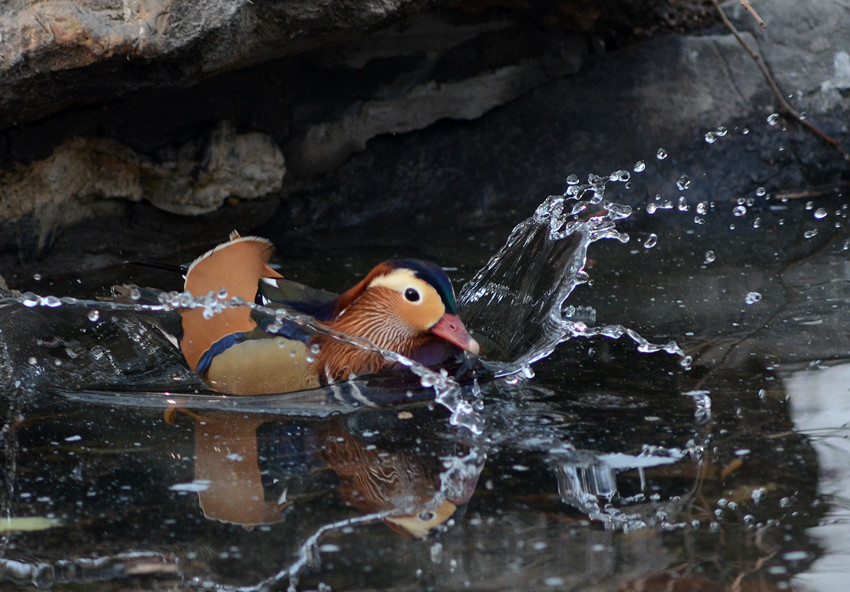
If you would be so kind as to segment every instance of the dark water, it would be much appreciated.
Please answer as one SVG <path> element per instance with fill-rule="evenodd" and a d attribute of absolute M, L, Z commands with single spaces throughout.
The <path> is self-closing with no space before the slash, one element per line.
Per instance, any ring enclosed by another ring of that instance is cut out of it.
<path fill-rule="evenodd" d="M 846 208 L 837 196 L 785 201 L 759 192 L 706 205 L 662 199 L 632 212 L 612 206 L 620 194 L 639 190 L 639 173 L 578 185 L 582 201 L 554 199 L 515 230 L 510 243 L 473 279 L 511 230 L 494 228 L 477 242 L 448 237 L 442 244 L 455 282 L 473 281 L 461 293 L 463 316 L 490 349 L 484 363 L 464 368 L 457 380 L 421 369 L 308 393 L 236 398 L 208 394 L 153 325 L 174 318 L 168 306 L 112 305 L 90 299 L 75 283 L 50 285 L 50 295 L 83 297 L 82 302 L 25 295 L 0 307 L 3 451 L 0 534 L 0 589 L 39 586 L 59 589 L 278 590 L 839 590 L 846 581 L 850 418 L 850 268 Z M 313 261 L 342 260 L 352 275 L 395 253 L 365 248 L 316 251 Z M 310 282 L 308 265 L 294 274 Z"/>

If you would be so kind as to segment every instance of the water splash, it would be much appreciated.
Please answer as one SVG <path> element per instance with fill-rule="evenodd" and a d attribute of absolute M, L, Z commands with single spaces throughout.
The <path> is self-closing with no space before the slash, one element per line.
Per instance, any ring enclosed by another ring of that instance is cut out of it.
<path fill-rule="evenodd" d="M 592 175 L 586 184 L 568 186 L 564 194 L 550 196 L 538 207 L 533 215 L 514 228 L 505 244 L 460 292 L 459 303 L 462 317 L 481 342 L 485 352 L 485 366 L 500 376 L 517 374 L 535 362 L 550 355 L 558 344 L 572 337 L 605 336 L 615 338 L 626 336 L 636 342 L 640 352 L 664 351 L 681 357 L 685 366 L 690 361 L 674 341 L 661 345 L 652 344 L 630 329 L 616 325 L 591 327 L 574 316 L 575 309 L 567 305 L 567 300 L 575 287 L 589 281 L 584 270 L 588 247 L 597 240 L 612 239 L 626 243 L 630 238 L 616 229 L 615 222 L 631 215 L 631 208 L 605 200 L 606 182 L 622 182 L 628 178 L 617 173 L 604 178 Z"/>
<path fill-rule="evenodd" d="M 629 337 L 641 352 L 665 351 L 681 357 L 685 366 L 690 362 L 676 343 L 652 344 L 630 329 L 618 325 L 590 326 L 593 315 L 566 304 L 574 287 L 589 281 L 584 270 L 588 246 L 597 240 L 614 239 L 624 243 L 630 239 L 614 225 L 631 214 L 631 208 L 605 199 L 606 183 L 628 183 L 630 171 L 620 170 L 607 176 L 589 175 L 586 183 L 581 183 L 576 175 L 569 176 L 565 193 L 548 197 L 529 218 L 515 227 L 505 244 L 460 292 L 459 305 L 466 324 L 479 335 L 485 352 L 484 366 L 499 376 L 510 375 L 534 377 L 530 365 L 552 353 L 558 344 L 573 337 L 606 336 L 612 338 Z M 480 434 L 483 430 L 483 421 L 458 383 L 444 370 L 433 370 L 394 352 L 381 349 L 366 339 L 346 335 L 323 326 L 310 317 L 286 310 L 249 303 L 220 291 L 196 297 L 187 292 L 143 293 L 134 287 L 123 302 L 88 301 L 27 293 L 17 299 L 9 297 L 5 302 L 16 304 L 19 309 L 82 308 L 87 325 L 97 327 L 114 322 L 118 313 L 159 321 L 179 310 L 200 308 L 208 319 L 232 307 L 250 307 L 253 315 L 262 319 L 260 325 L 272 331 L 286 323 L 294 323 L 308 331 L 342 341 L 354 347 L 377 353 L 387 360 L 405 367 L 418 377 L 423 387 L 434 390 L 436 402 L 450 410 L 452 423 Z M 94 350 L 82 352 L 68 351 L 68 357 L 99 365 L 120 378 L 123 366 L 112 358 L 111 344 L 106 344 L 95 357 Z M 29 368 L 30 379 L 49 365 L 40 354 L 46 350 L 41 346 L 29 350 L 38 355 L 37 363 Z M 137 341 L 133 328 L 146 326 L 137 317 L 135 325 L 126 320 L 123 336 Z M 47 355 L 46 361 L 57 356 Z"/>
<path fill-rule="evenodd" d="M 3 358 L 11 367 L 4 374 L 3 386 L 7 388 L 56 386 L 64 388 L 68 385 L 70 372 L 85 387 L 100 388 L 111 379 L 124 381 L 124 389 L 142 385 L 145 389 L 144 397 L 160 386 L 165 392 L 179 386 L 179 381 L 166 377 L 166 384 L 156 383 L 145 385 L 144 380 L 152 377 L 143 370 L 138 377 L 131 376 L 134 360 L 150 360 L 151 370 L 161 370 L 160 364 L 153 362 L 167 345 L 164 339 L 150 341 L 156 335 L 140 320 L 146 318 L 158 322 L 167 320 L 168 313 L 185 309 L 202 309 L 205 318 L 210 318 L 230 308 L 250 307 L 261 325 L 271 329 L 286 322 L 296 323 L 305 330 L 339 340 L 358 348 L 377 353 L 387 360 L 406 367 L 419 378 L 423 387 L 432 389 L 435 393 L 434 400 L 449 410 L 451 423 L 477 434 L 483 431 L 483 421 L 463 394 L 462 388 L 444 369 L 433 370 L 400 354 L 380 348 L 365 338 L 351 336 L 325 327 L 309 316 L 246 302 L 239 297 L 228 298 L 226 293 L 211 293 L 196 297 L 189 292 L 148 293 L 148 300 L 142 301 L 141 295 L 130 293 L 131 302 L 90 301 L 68 297 L 42 296 L 29 292 L 18 298 L 10 297 L 0 299 L 0 327 L 27 332 L 26 326 L 44 327 L 37 332 L 52 340 L 37 339 L 17 349 L 19 354 L 26 349 L 29 357 L 21 359 Z M 61 335 L 85 330 L 74 324 L 75 312 L 81 313 L 88 325 L 101 323 L 120 330 L 121 335 L 102 345 L 98 344 L 89 349 L 77 347 L 57 347 L 66 341 Z M 23 318 L 21 313 L 35 313 L 38 308 L 51 309 L 62 316 L 58 321 L 41 314 Z M 60 368 L 57 373 L 51 366 L 60 366 L 67 357 L 79 362 L 72 368 Z M 2 344 L 15 337 L 8 331 L 2 331 Z M 104 319 L 105 310 L 116 314 Z M 51 359 L 60 364 L 50 364 Z"/>

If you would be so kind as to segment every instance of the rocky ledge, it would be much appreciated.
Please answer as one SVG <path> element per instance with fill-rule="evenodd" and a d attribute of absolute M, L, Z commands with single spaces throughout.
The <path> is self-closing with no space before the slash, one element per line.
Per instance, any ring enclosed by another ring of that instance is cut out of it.
<path fill-rule="evenodd" d="M 82 267 L 114 263 L 134 248 L 121 241 L 149 230 L 204 244 L 220 238 L 220 225 L 312 228 L 404 219 L 427 225 L 437 213 L 460 208 L 483 224 L 507 210 L 538 202 L 547 193 L 560 190 L 565 174 L 614 171 L 652 153 L 663 144 L 693 176 L 759 163 L 777 174 L 762 182 L 797 187 L 846 184 L 846 166 L 823 143 L 791 125 L 791 140 L 783 154 L 727 142 L 723 163 L 697 150 L 706 131 L 766 117 L 778 108 L 758 69 L 728 30 L 720 26 L 711 0 L 620 0 L 600 6 L 591 0 L 508 1 L 306 0 L 291 2 L 128 0 L 12 0 L 0 18 L 0 260 L 7 278 L 28 273 L 27 261 L 49 271 L 56 242 L 104 228 L 115 255 L 95 254 Z M 724 3 L 725 10 L 763 56 L 785 93 L 833 136 L 846 143 L 850 52 L 829 40 L 850 39 L 850 21 L 839 0 L 754 2 L 768 27 L 762 30 L 736 0 Z"/>

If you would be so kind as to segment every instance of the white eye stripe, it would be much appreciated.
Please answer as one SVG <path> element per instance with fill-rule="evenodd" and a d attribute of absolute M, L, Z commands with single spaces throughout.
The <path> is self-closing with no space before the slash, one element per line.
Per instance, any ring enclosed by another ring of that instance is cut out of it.
<path fill-rule="evenodd" d="M 369 285 L 369 287 L 386 287 L 403 293 L 403 289 L 411 285 L 414 280 L 422 281 L 417 278 L 412 270 L 402 268 L 397 269 L 386 275 L 376 277 Z"/>
<path fill-rule="evenodd" d="M 402 268 L 394 271 L 384 276 L 377 277 L 369 284 L 369 288 L 379 287 L 383 287 L 391 289 L 399 293 L 404 297 L 406 301 L 412 304 L 421 304 L 425 302 L 427 284 L 422 280 L 416 276 L 412 270 Z"/>

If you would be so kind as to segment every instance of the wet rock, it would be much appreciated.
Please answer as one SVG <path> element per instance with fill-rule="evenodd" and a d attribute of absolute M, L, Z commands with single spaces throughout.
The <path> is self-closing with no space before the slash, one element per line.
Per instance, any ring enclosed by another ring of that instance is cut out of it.
<path fill-rule="evenodd" d="M 6 1 L 0 20 L 0 128 L 28 122 L 76 105 L 94 104 L 148 88 L 180 88 L 225 71 L 372 36 L 375 30 L 427 9 L 439 14 L 470 15 L 477 19 L 496 13 L 517 15 L 541 29 L 596 35 L 610 43 L 619 44 L 657 32 L 706 22 L 707 0 L 678 1 L 674 7 L 664 0 L 611 0 L 602 11 L 595 2 L 584 0 L 543 0 L 533 3 L 509 0 L 368 0 L 356 2 L 345 0 L 312 0 L 253 2 L 249 0 L 210 0 L 176 3 L 168 0 L 40 0 L 33 2 Z M 453 34 L 449 25 L 432 38 L 436 41 Z"/>
<path fill-rule="evenodd" d="M 265 134 L 254 132 L 238 133 L 231 123 L 222 122 L 206 137 L 189 142 L 177 148 L 170 147 L 160 152 L 158 160 L 155 164 L 141 167 L 139 183 L 143 189 L 143 197 L 163 210 L 179 214 L 198 214 L 210 212 L 220 207 L 227 198 L 253 199 L 278 191 L 281 187 L 286 170 L 282 153 L 273 140 Z"/>
<path fill-rule="evenodd" d="M 189 90 L 136 95 L 103 107 L 69 111 L 38 123 L 8 131 L 0 148 L 0 162 L 6 161 L 5 189 L 0 190 L 0 243 L 29 257 L 51 246 L 55 230 L 98 215 L 120 216 L 121 204 L 108 201 L 113 197 L 133 201 L 144 199 L 169 212 L 192 215 L 210 211 L 230 197 L 247 198 L 278 193 L 283 175 L 283 159 L 273 144 L 284 147 L 289 190 L 335 168 L 377 136 L 419 130 L 441 119 L 473 119 L 555 78 L 578 71 L 588 55 L 585 37 L 543 31 L 500 14 L 475 19 L 421 15 L 356 39 L 336 38 L 321 48 L 207 81 Z M 212 121 L 232 118 L 239 127 L 264 130 L 269 136 L 246 134 L 236 139 L 218 131 L 209 139 L 202 135 Z"/>
<path fill-rule="evenodd" d="M 486 21 L 447 28 L 445 22 L 429 17 L 415 20 L 402 30 L 388 29 L 371 37 L 368 44 L 355 44 L 316 58 L 326 78 L 332 80 L 346 79 L 345 69 L 356 68 L 362 78 L 347 86 L 341 86 L 332 100 L 318 95 L 325 90 L 324 85 L 306 86 L 304 95 L 296 99 L 292 133 L 284 148 L 288 161 L 298 179 L 309 178 L 333 170 L 352 154 L 363 150 L 369 140 L 384 134 L 398 134 L 424 128 L 441 119 L 472 120 L 494 108 L 509 102 L 550 80 L 578 72 L 587 55 L 587 41 L 580 35 L 549 34 L 522 28 L 507 20 Z"/>
<path fill-rule="evenodd" d="M 137 201 L 145 199 L 165 211 L 181 214 L 199 214 L 215 210 L 228 198 L 252 199 L 280 190 L 285 171 L 284 160 L 279 149 L 268 136 L 256 132 L 238 133 L 232 124 L 222 122 L 206 136 L 178 146 L 169 146 L 160 151 L 156 158 L 149 158 L 113 140 L 102 138 L 74 138 L 56 148 L 48 158 L 28 164 L 19 164 L 0 173 L 0 217 L 19 231 L 26 230 L 26 220 L 35 221 L 32 228 L 35 251 L 39 252 L 47 246 L 55 230 L 96 215 L 114 215 L 121 211 L 122 204 L 113 200 Z"/>
<path fill-rule="evenodd" d="M 659 194 L 675 203 L 682 194 L 675 182 L 684 173 L 694 181 L 684 196 L 688 205 L 704 201 L 732 201 L 763 186 L 771 193 L 810 186 L 846 187 L 846 163 L 824 142 L 804 128 L 785 122 L 771 126 L 766 119 L 779 108 L 757 66 L 728 31 L 718 28 L 709 34 L 664 36 L 590 59 L 578 76 L 559 78 L 470 123 L 446 122 L 400 138 L 379 137 L 335 171 L 292 194 L 288 205 L 293 212 L 304 213 L 300 223 L 325 227 L 417 223 L 430 230 L 442 228 L 447 217 L 472 230 L 488 226 L 495 219 L 520 220 L 548 195 L 563 192 L 566 175 L 608 174 L 620 169 L 631 172 L 637 160 L 647 162 L 637 189 L 619 194 L 615 199 L 639 207 Z M 742 13 L 740 27 L 749 45 L 759 48 L 796 106 L 850 148 L 846 117 L 850 99 L 842 89 L 846 84 L 845 51 L 823 44 L 822 38 L 850 37 L 849 22 L 838 2 L 823 0 L 806 7 L 808 39 L 794 32 L 796 52 L 776 40 L 801 25 L 794 16 L 799 4 L 788 0 L 758 7 L 762 17 L 769 21 L 769 40 L 747 12 Z M 710 145 L 704 136 L 722 127 L 728 132 Z M 663 161 L 655 157 L 660 147 L 670 156 Z"/>
<path fill-rule="evenodd" d="M 67 0 L 43 0 L 36 2 L 6 2 L 0 21 L 3 51 L 0 57 L 0 127 L 31 120 L 76 104 L 94 103 L 142 88 L 188 85 L 216 72 L 298 52 L 366 30 L 410 6 L 419 5 L 418 0 L 372 0 L 354 3 L 341 0 L 254 3 L 249 0 L 205 0 L 201 2 L 172 2 L 168 0 L 89 0 L 75 3 Z"/>
<path fill-rule="evenodd" d="M 0 82 L 0 119 L 30 122 L 6 128 L 0 136 L 0 162 L 5 169 L 4 191 L 17 190 L 17 203 L 0 201 L 0 244 L 15 257 L 44 253 L 68 223 L 106 214 L 117 233 L 135 223 L 131 236 L 160 222 L 153 209 L 136 204 L 142 199 L 174 213 L 208 212 L 231 197 L 265 194 L 270 203 L 285 203 L 278 213 L 266 212 L 239 230 L 249 232 L 274 217 L 262 231 L 285 238 L 298 226 L 306 236 L 343 227 L 403 228 L 446 229 L 450 215 L 471 229 L 522 218 L 549 193 L 562 191 L 565 175 L 631 170 L 636 160 L 646 160 L 645 193 L 629 192 L 620 199 L 641 205 L 651 195 L 675 191 L 675 178 L 686 172 L 694 182 L 687 199 L 732 197 L 760 184 L 772 188 L 831 183 L 842 174 L 832 151 L 798 127 L 762 123 L 778 108 L 758 70 L 730 34 L 719 26 L 699 34 L 660 36 L 632 46 L 625 42 L 706 22 L 713 15 L 709 2 L 617 1 L 609 13 L 591 2 L 483 0 L 428 4 L 413 1 L 377 3 L 305 2 L 208 4 L 210 30 L 189 27 L 196 5 L 172 7 L 158 33 L 131 51 L 115 40 L 108 59 L 52 72 L 48 80 L 35 65 L 61 64 L 53 37 L 32 31 L 31 69 L 16 70 Z M 735 0 L 725 6 L 751 44 L 758 46 L 793 103 L 839 138 L 846 137 L 850 61 L 845 50 L 825 41 L 850 36 L 840 1 L 817 0 L 804 6 L 783 0 L 757 7 L 769 28 L 762 32 Z M 260 169 L 287 168 L 283 182 L 258 182 L 248 167 L 227 164 L 230 154 L 243 163 L 257 159 L 238 146 L 216 152 L 207 150 L 210 125 L 227 119 L 238 130 L 254 130 L 282 149 Z M 98 164 L 83 164 L 83 181 L 61 177 L 74 169 L 54 166 L 47 177 L 31 174 L 37 198 L 31 205 L 20 176 L 74 150 L 75 158 L 96 158 Z M 98 11 L 116 30 L 154 14 L 150 2 L 130 3 L 98 3 Z M 4 19 L 60 5 L 46 0 L 36 4 L 17 3 Z M 184 221 L 204 245 L 217 240 L 201 219 Z M 702 137 L 722 125 L 731 133 L 709 147 Z M 660 146 L 671 154 L 663 163 L 653 157 Z M 190 42 L 167 41 L 167 35 L 180 33 Z M 234 219 L 247 203 L 222 214 Z M 93 40 L 86 51 L 102 50 Z"/>

